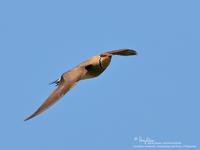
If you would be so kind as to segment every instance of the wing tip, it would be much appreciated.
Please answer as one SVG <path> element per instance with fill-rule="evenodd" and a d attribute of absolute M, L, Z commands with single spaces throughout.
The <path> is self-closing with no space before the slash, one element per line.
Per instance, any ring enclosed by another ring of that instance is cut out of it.
<path fill-rule="evenodd" d="M 120 49 L 114 50 L 107 52 L 113 55 L 119 55 L 124 56 L 137 55 L 138 54 L 136 50 L 131 49 L 127 48 L 124 48 Z"/>
<path fill-rule="evenodd" d="M 33 114 L 32 115 L 28 117 L 25 119 L 23 120 L 26 121 L 27 121 L 31 119 L 37 115 Z"/>
<path fill-rule="evenodd" d="M 128 52 L 125 54 L 130 55 L 138 55 L 137 51 L 132 49 L 124 49 Z"/>
<path fill-rule="evenodd" d="M 25 119 L 23 120 L 26 121 L 27 121 L 33 118 L 41 113 L 39 109 L 33 113 L 28 117 Z"/>

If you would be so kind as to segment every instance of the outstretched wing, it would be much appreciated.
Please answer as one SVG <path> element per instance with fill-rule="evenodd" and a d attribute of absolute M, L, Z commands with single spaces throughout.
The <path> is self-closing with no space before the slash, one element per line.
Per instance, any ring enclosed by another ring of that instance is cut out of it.
<path fill-rule="evenodd" d="M 107 53 L 114 55 L 119 55 L 126 56 L 133 55 L 137 55 L 137 52 L 135 50 L 127 49 L 117 49 L 119 50 L 114 50 L 106 52 Z"/>
<path fill-rule="evenodd" d="M 25 119 L 25 121 L 26 121 L 38 115 L 43 112 L 56 102 L 70 90 L 81 78 L 86 72 L 86 71 L 88 71 L 83 68 L 74 68 L 74 69 L 63 74 L 61 78 L 62 78 L 62 82 L 59 85 L 50 95 L 46 100 L 32 115 Z"/>

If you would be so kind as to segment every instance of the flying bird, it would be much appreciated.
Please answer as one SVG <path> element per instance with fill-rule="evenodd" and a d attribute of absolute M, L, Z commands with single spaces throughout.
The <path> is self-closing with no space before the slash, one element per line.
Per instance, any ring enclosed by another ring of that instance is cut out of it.
<path fill-rule="evenodd" d="M 131 55 L 135 55 L 138 53 L 134 50 L 128 49 L 117 49 L 119 50 L 114 50 L 102 53 L 91 58 L 78 65 L 72 69 L 62 74 L 60 78 L 49 84 L 56 84 L 57 88 L 53 91 L 45 101 L 34 113 L 24 120 L 25 121 L 26 121 L 38 115 L 43 112 L 47 109 L 57 101 L 69 91 L 78 81 L 82 80 L 96 77 L 100 75 L 109 65 L 111 61 L 112 56 L 115 55 L 127 56 Z"/>

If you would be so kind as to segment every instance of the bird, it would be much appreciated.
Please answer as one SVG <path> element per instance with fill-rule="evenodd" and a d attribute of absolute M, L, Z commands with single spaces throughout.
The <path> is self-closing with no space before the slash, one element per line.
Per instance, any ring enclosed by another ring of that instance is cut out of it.
<path fill-rule="evenodd" d="M 71 88 L 75 86 L 78 81 L 86 79 L 94 78 L 98 76 L 105 71 L 105 70 L 109 65 L 111 61 L 113 55 L 129 56 L 133 55 L 137 55 L 137 51 L 130 49 L 116 49 L 118 50 L 113 50 L 101 53 L 81 63 L 70 70 L 63 73 L 60 78 L 50 83 L 51 84 L 55 84 L 57 87 L 47 98 L 39 108 L 28 117 L 23 121 L 25 121 L 29 120 L 45 111 L 67 93 Z"/>

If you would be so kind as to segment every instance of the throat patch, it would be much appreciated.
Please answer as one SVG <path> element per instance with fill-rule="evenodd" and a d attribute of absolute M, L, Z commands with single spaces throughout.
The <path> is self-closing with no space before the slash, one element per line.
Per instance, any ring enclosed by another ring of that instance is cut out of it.
<path fill-rule="evenodd" d="M 103 68 L 101 57 L 100 57 L 99 61 L 99 65 L 101 69 L 104 69 L 104 66 Z"/>

